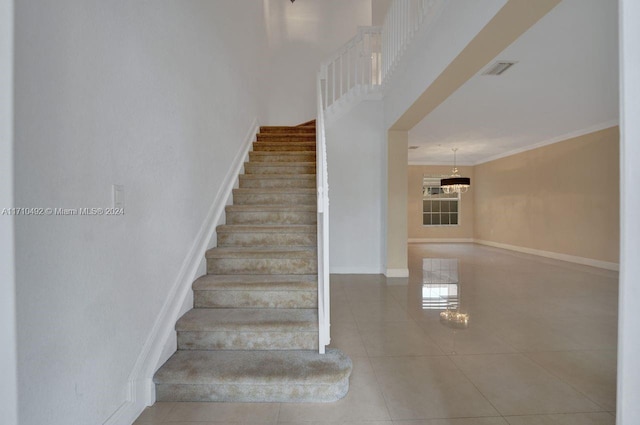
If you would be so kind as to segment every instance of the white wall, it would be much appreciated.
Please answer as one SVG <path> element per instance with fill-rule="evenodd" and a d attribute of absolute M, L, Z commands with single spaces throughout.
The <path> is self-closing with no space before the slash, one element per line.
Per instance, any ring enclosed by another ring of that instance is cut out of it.
<path fill-rule="evenodd" d="M 382 26 L 388 10 L 392 0 L 371 0 L 372 14 L 372 26 Z"/>
<path fill-rule="evenodd" d="M 15 207 L 69 208 L 109 207 L 112 183 L 125 185 L 126 215 L 114 217 L 80 216 L 22 216 L 16 218 L 16 258 L 19 400 L 21 425 L 102 424 L 127 401 L 127 380 L 165 300 L 177 277 L 186 257 L 248 129 L 261 113 L 259 69 L 264 69 L 266 48 L 262 4 L 229 0 L 156 1 L 42 0 L 16 3 L 15 110 Z"/>
<path fill-rule="evenodd" d="M 474 2 L 446 2 L 441 14 L 435 17 L 432 26 L 425 31 L 418 33 L 388 83 L 383 101 L 383 110 L 379 110 L 381 102 L 371 101 L 362 103 L 343 115 L 327 124 L 331 213 L 331 272 L 336 273 L 381 273 L 385 271 L 387 246 L 387 216 L 386 197 L 387 175 L 387 131 L 397 119 L 433 81 L 506 2 L 506 0 L 488 0 L 481 4 Z M 401 217 L 406 221 L 406 212 Z"/>
<path fill-rule="evenodd" d="M 385 111 L 385 128 L 389 129 L 398 119 L 431 84 L 449 64 L 493 17 L 507 1 L 505 0 L 483 0 L 482 2 L 466 1 L 449 1 L 445 2 L 440 14 L 435 16 L 428 26 L 417 33 L 402 58 L 399 66 L 393 71 L 385 91 L 384 105 Z"/>
<path fill-rule="evenodd" d="M 0 324 L 0 382 L 0 416 L 4 425 L 17 425 L 17 378 L 16 371 L 17 360 L 16 344 L 15 274 L 14 259 L 14 216 L 0 215 Z M 12 93 L 13 73 L 13 1 L 2 1 L 0 5 L 0 210 L 13 206 L 13 97 Z"/>
<path fill-rule="evenodd" d="M 640 73 L 640 29 L 637 24 L 640 19 L 640 4 L 635 0 L 620 0 L 620 72 L 620 84 L 621 174 L 621 252 L 620 275 L 619 317 L 618 378 L 618 390 L 616 424 L 621 425 L 640 424 L 640 406 L 637 401 L 640 390 L 640 362 L 637 357 L 640 350 L 640 329 L 637 318 L 637 308 L 640 303 L 640 286 L 638 282 L 640 267 L 637 257 L 640 247 L 640 224 L 637 219 L 640 208 L 640 193 L 637 189 L 637 183 L 640 179 L 640 144 L 640 124 L 637 119 L 640 114 L 640 82 L 637 77 Z"/>
<path fill-rule="evenodd" d="M 321 62 L 355 35 L 358 26 L 371 26 L 372 0 L 300 0 L 294 3 L 282 0 L 263 0 L 265 5 L 265 18 L 269 48 L 269 66 L 261 71 L 264 75 L 265 94 L 267 101 L 267 116 L 266 123 L 272 125 L 293 125 L 315 119 L 316 113 L 316 76 Z"/>
<path fill-rule="evenodd" d="M 386 139 L 383 127 L 382 101 L 363 101 L 338 118 L 330 119 L 326 127 L 330 207 L 330 272 L 335 273 L 383 273 L 386 255 L 385 242 L 386 178 Z"/>

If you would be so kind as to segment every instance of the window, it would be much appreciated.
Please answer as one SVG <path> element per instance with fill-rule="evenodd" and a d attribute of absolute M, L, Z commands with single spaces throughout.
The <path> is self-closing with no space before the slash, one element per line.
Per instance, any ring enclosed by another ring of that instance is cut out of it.
<path fill-rule="evenodd" d="M 424 176 L 423 181 L 423 226 L 450 226 L 459 224 L 459 202 L 460 204 L 459 194 L 455 193 L 446 195 L 440 186 L 440 178 L 428 177 Z"/>

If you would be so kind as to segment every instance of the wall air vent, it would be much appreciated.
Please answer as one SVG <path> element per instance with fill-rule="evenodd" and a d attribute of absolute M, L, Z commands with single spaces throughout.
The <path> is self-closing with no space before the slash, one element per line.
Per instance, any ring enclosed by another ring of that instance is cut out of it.
<path fill-rule="evenodd" d="M 412 145 L 414 146 L 409 146 L 408 149 L 410 150 L 414 150 L 419 148 L 419 146 L 418 146 Z"/>
<path fill-rule="evenodd" d="M 502 74 L 506 71 L 518 62 L 512 61 L 498 61 L 494 63 L 481 74 L 484 75 L 493 75 L 497 76 Z"/>

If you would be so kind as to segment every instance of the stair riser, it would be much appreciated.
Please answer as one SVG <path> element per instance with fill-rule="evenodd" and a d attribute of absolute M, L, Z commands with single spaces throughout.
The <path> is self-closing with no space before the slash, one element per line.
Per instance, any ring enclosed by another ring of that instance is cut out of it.
<path fill-rule="evenodd" d="M 317 201 L 314 193 L 309 194 L 287 193 L 261 193 L 258 190 L 257 193 L 234 193 L 233 198 L 235 205 L 315 205 Z"/>
<path fill-rule="evenodd" d="M 273 165 L 266 163 L 245 163 L 244 168 L 246 174 L 288 174 L 292 175 L 307 174 L 316 175 L 316 164 L 302 165 L 296 165 L 294 162 L 290 165 Z"/>
<path fill-rule="evenodd" d="M 316 133 L 306 134 L 288 134 L 266 133 L 258 133 L 257 136 L 257 141 L 277 141 L 284 142 L 291 141 L 295 142 L 306 141 L 316 141 Z"/>
<path fill-rule="evenodd" d="M 304 153 L 279 152 L 249 152 L 250 162 L 259 162 L 257 163 L 266 162 L 316 162 L 316 156 L 315 152 Z"/>
<path fill-rule="evenodd" d="M 316 135 L 316 127 L 294 127 L 276 126 L 274 127 L 261 127 L 259 134 L 311 134 Z"/>
<path fill-rule="evenodd" d="M 194 306 L 197 308 L 317 308 L 317 291 L 285 291 L 229 290 L 196 290 L 194 293 Z"/>
<path fill-rule="evenodd" d="M 302 224 L 317 224 L 317 213 L 312 211 L 308 212 L 274 212 L 270 211 L 266 212 L 257 211 L 245 212 L 234 211 L 232 212 L 226 212 L 226 223 L 231 224 L 262 225 L 282 225 L 291 224 L 295 225 Z"/>
<path fill-rule="evenodd" d="M 317 268 L 316 259 L 308 258 L 277 259 L 227 258 L 209 258 L 207 261 L 207 274 L 313 274 L 317 273 Z"/>
<path fill-rule="evenodd" d="M 276 178 L 274 179 L 267 177 L 260 179 L 246 179 L 240 178 L 239 184 L 239 188 L 309 188 L 311 189 L 316 187 L 316 179 L 314 175 L 312 178 L 297 177 L 287 178 Z"/>
<path fill-rule="evenodd" d="M 278 142 L 254 142 L 253 147 L 253 152 L 279 152 L 283 151 L 292 152 L 316 152 L 316 146 L 315 142 L 286 142 L 282 143 Z"/>
<path fill-rule="evenodd" d="M 279 384 L 257 385 L 226 384 L 222 385 L 191 385 L 169 384 L 156 384 L 156 400 L 163 402 L 287 402 L 332 402 L 343 398 L 349 390 L 349 381 L 347 379 L 332 385 L 310 385 L 285 383 Z"/>
<path fill-rule="evenodd" d="M 313 332 L 286 331 L 278 332 L 262 332 L 258 331 L 252 332 L 228 331 L 210 332 L 188 331 L 178 331 L 178 336 L 177 341 L 179 350 L 295 350 L 299 349 L 304 350 L 313 350 L 318 348 L 318 332 Z"/>
<path fill-rule="evenodd" d="M 317 237 L 315 233 L 263 233 L 257 232 L 253 233 L 247 232 L 219 232 L 217 238 L 218 247 L 251 247 L 274 246 L 278 247 L 291 246 L 316 246 Z"/>

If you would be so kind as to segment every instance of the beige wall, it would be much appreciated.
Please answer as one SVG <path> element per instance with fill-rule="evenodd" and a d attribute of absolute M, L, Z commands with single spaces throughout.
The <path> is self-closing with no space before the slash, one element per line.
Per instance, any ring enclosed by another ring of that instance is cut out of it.
<path fill-rule="evenodd" d="M 388 178 L 387 233 L 387 255 L 386 276 L 391 277 L 408 277 L 407 232 L 407 173 L 408 151 L 408 131 L 388 131 Z"/>
<path fill-rule="evenodd" d="M 618 126 L 475 166 L 475 183 L 473 187 L 475 200 L 475 239 L 609 262 L 617 263 L 619 258 L 619 131 Z"/>
<path fill-rule="evenodd" d="M 460 175 L 471 178 L 471 187 L 468 192 L 461 196 L 460 206 L 461 214 L 458 226 L 443 226 L 439 227 L 422 225 L 422 187 L 423 175 L 451 175 L 451 166 L 419 165 L 409 165 L 408 170 L 408 209 L 407 213 L 408 227 L 408 240 L 417 239 L 472 239 L 474 235 L 474 187 L 475 183 L 474 172 L 474 167 L 458 167 Z"/>

